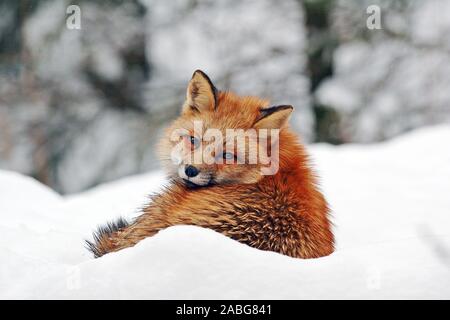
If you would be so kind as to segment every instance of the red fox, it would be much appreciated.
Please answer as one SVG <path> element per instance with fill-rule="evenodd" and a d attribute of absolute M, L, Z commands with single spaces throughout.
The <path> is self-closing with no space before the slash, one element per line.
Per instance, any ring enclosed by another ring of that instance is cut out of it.
<path fill-rule="evenodd" d="M 170 185 L 162 192 L 152 196 L 151 201 L 143 210 L 142 214 L 130 223 L 122 219 L 99 228 L 94 234 L 94 242 L 87 241 L 88 247 L 96 257 L 129 247 L 167 227 L 178 225 L 194 225 L 212 229 L 240 242 L 259 249 L 273 251 L 296 258 L 316 258 L 331 254 L 334 250 L 334 239 L 329 218 L 329 209 L 326 201 L 316 185 L 316 178 L 310 167 L 305 149 L 296 136 L 289 128 L 288 122 L 293 106 L 269 106 L 268 101 L 251 96 L 241 97 L 230 92 L 218 91 L 205 73 L 197 69 L 188 85 L 186 98 L 180 117 L 170 125 L 159 146 L 159 154 L 170 179 Z M 246 137 L 242 146 L 233 146 L 223 151 L 223 146 L 230 141 L 226 133 L 231 129 L 276 131 L 278 136 Z M 276 154 L 271 164 L 275 169 L 272 173 L 263 172 L 268 163 L 262 164 L 258 155 L 256 162 L 242 161 L 250 156 L 251 151 L 260 148 L 264 141 L 271 155 Z M 227 137 L 218 143 L 212 139 L 207 139 L 196 132 L 195 125 L 203 130 L 213 129 Z M 206 150 L 218 162 L 192 161 L 198 154 L 200 149 Z"/>

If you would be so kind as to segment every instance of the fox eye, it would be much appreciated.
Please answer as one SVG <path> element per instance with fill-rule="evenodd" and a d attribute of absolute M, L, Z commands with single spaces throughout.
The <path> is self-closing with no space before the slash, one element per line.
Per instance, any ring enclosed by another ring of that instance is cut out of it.
<path fill-rule="evenodd" d="M 223 152 L 223 159 L 228 160 L 234 159 L 234 154 L 233 154 L 229 152 L 225 152 L 224 154 Z"/>
<path fill-rule="evenodd" d="M 190 142 L 193 149 L 199 148 L 198 147 L 200 144 L 200 140 L 197 138 L 193 136 L 190 136 Z"/>

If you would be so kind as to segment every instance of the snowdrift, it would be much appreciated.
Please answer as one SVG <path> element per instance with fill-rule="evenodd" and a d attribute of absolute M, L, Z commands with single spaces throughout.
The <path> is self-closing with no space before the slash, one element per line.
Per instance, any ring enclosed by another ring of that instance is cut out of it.
<path fill-rule="evenodd" d="M 128 178 L 98 187 L 78 195 L 63 197 L 28 177 L 12 172 L 0 171 L 0 298 L 95 298 L 168 298 L 193 299 L 200 298 L 249 299 L 307 298 L 450 298 L 450 147 L 450 125 L 443 125 L 419 130 L 388 142 L 375 145 L 348 145 L 339 147 L 316 145 L 309 147 L 321 178 L 321 184 L 333 210 L 337 250 L 331 256 L 313 260 L 300 260 L 248 247 L 209 230 L 191 226 L 181 226 L 169 228 L 131 248 L 95 260 L 84 247 L 83 239 L 89 239 L 95 226 L 122 215 L 128 217 L 137 216 L 149 193 L 157 191 L 165 182 L 162 173 L 157 172 Z"/>

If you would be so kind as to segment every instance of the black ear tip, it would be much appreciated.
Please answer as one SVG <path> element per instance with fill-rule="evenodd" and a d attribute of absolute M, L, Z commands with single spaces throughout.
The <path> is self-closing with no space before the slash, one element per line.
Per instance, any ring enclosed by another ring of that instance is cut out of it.
<path fill-rule="evenodd" d="M 197 73 L 198 74 L 206 78 L 210 78 L 206 75 L 206 73 L 199 69 L 195 70 L 192 76 L 193 79 Z"/>
<path fill-rule="evenodd" d="M 261 115 L 263 117 L 265 117 L 274 113 L 277 112 L 284 110 L 290 110 L 292 111 L 294 109 L 293 106 L 289 105 L 277 105 L 272 107 L 264 108 L 260 109 Z"/>
<path fill-rule="evenodd" d="M 291 105 L 280 105 L 282 106 L 278 106 L 280 110 L 288 110 L 288 109 L 292 110 L 295 108 Z"/>

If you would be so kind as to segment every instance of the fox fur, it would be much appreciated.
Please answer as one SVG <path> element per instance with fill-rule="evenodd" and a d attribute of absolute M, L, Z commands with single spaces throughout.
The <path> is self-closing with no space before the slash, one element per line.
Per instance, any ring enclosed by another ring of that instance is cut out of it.
<path fill-rule="evenodd" d="M 240 242 L 259 249 L 273 251 L 296 258 L 316 258 L 331 254 L 334 250 L 334 239 L 331 228 L 330 213 L 327 203 L 317 186 L 316 177 L 311 168 L 306 150 L 287 124 L 292 108 L 289 106 L 269 107 L 268 101 L 255 97 L 241 97 L 229 92 L 218 91 L 207 76 L 197 69 L 188 86 L 186 100 L 180 117 L 171 124 L 160 144 L 159 153 L 170 178 L 170 183 L 161 193 L 151 196 L 151 201 L 143 210 L 142 214 L 129 224 L 122 220 L 100 228 L 94 235 L 94 242 L 87 242 L 95 257 L 133 246 L 144 238 L 153 236 L 160 230 L 177 225 L 194 225 L 212 229 Z M 202 165 L 197 168 L 202 178 L 191 182 L 189 177 L 180 178 L 177 168 L 170 159 L 170 153 L 174 146 L 168 137 L 175 129 L 182 128 L 191 131 L 193 120 L 202 120 L 205 127 L 224 129 L 275 128 L 280 129 L 278 142 L 279 148 L 279 168 L 277 174 L 261 176 L 259 165 L 216 164 L 212 165 Z"/>

